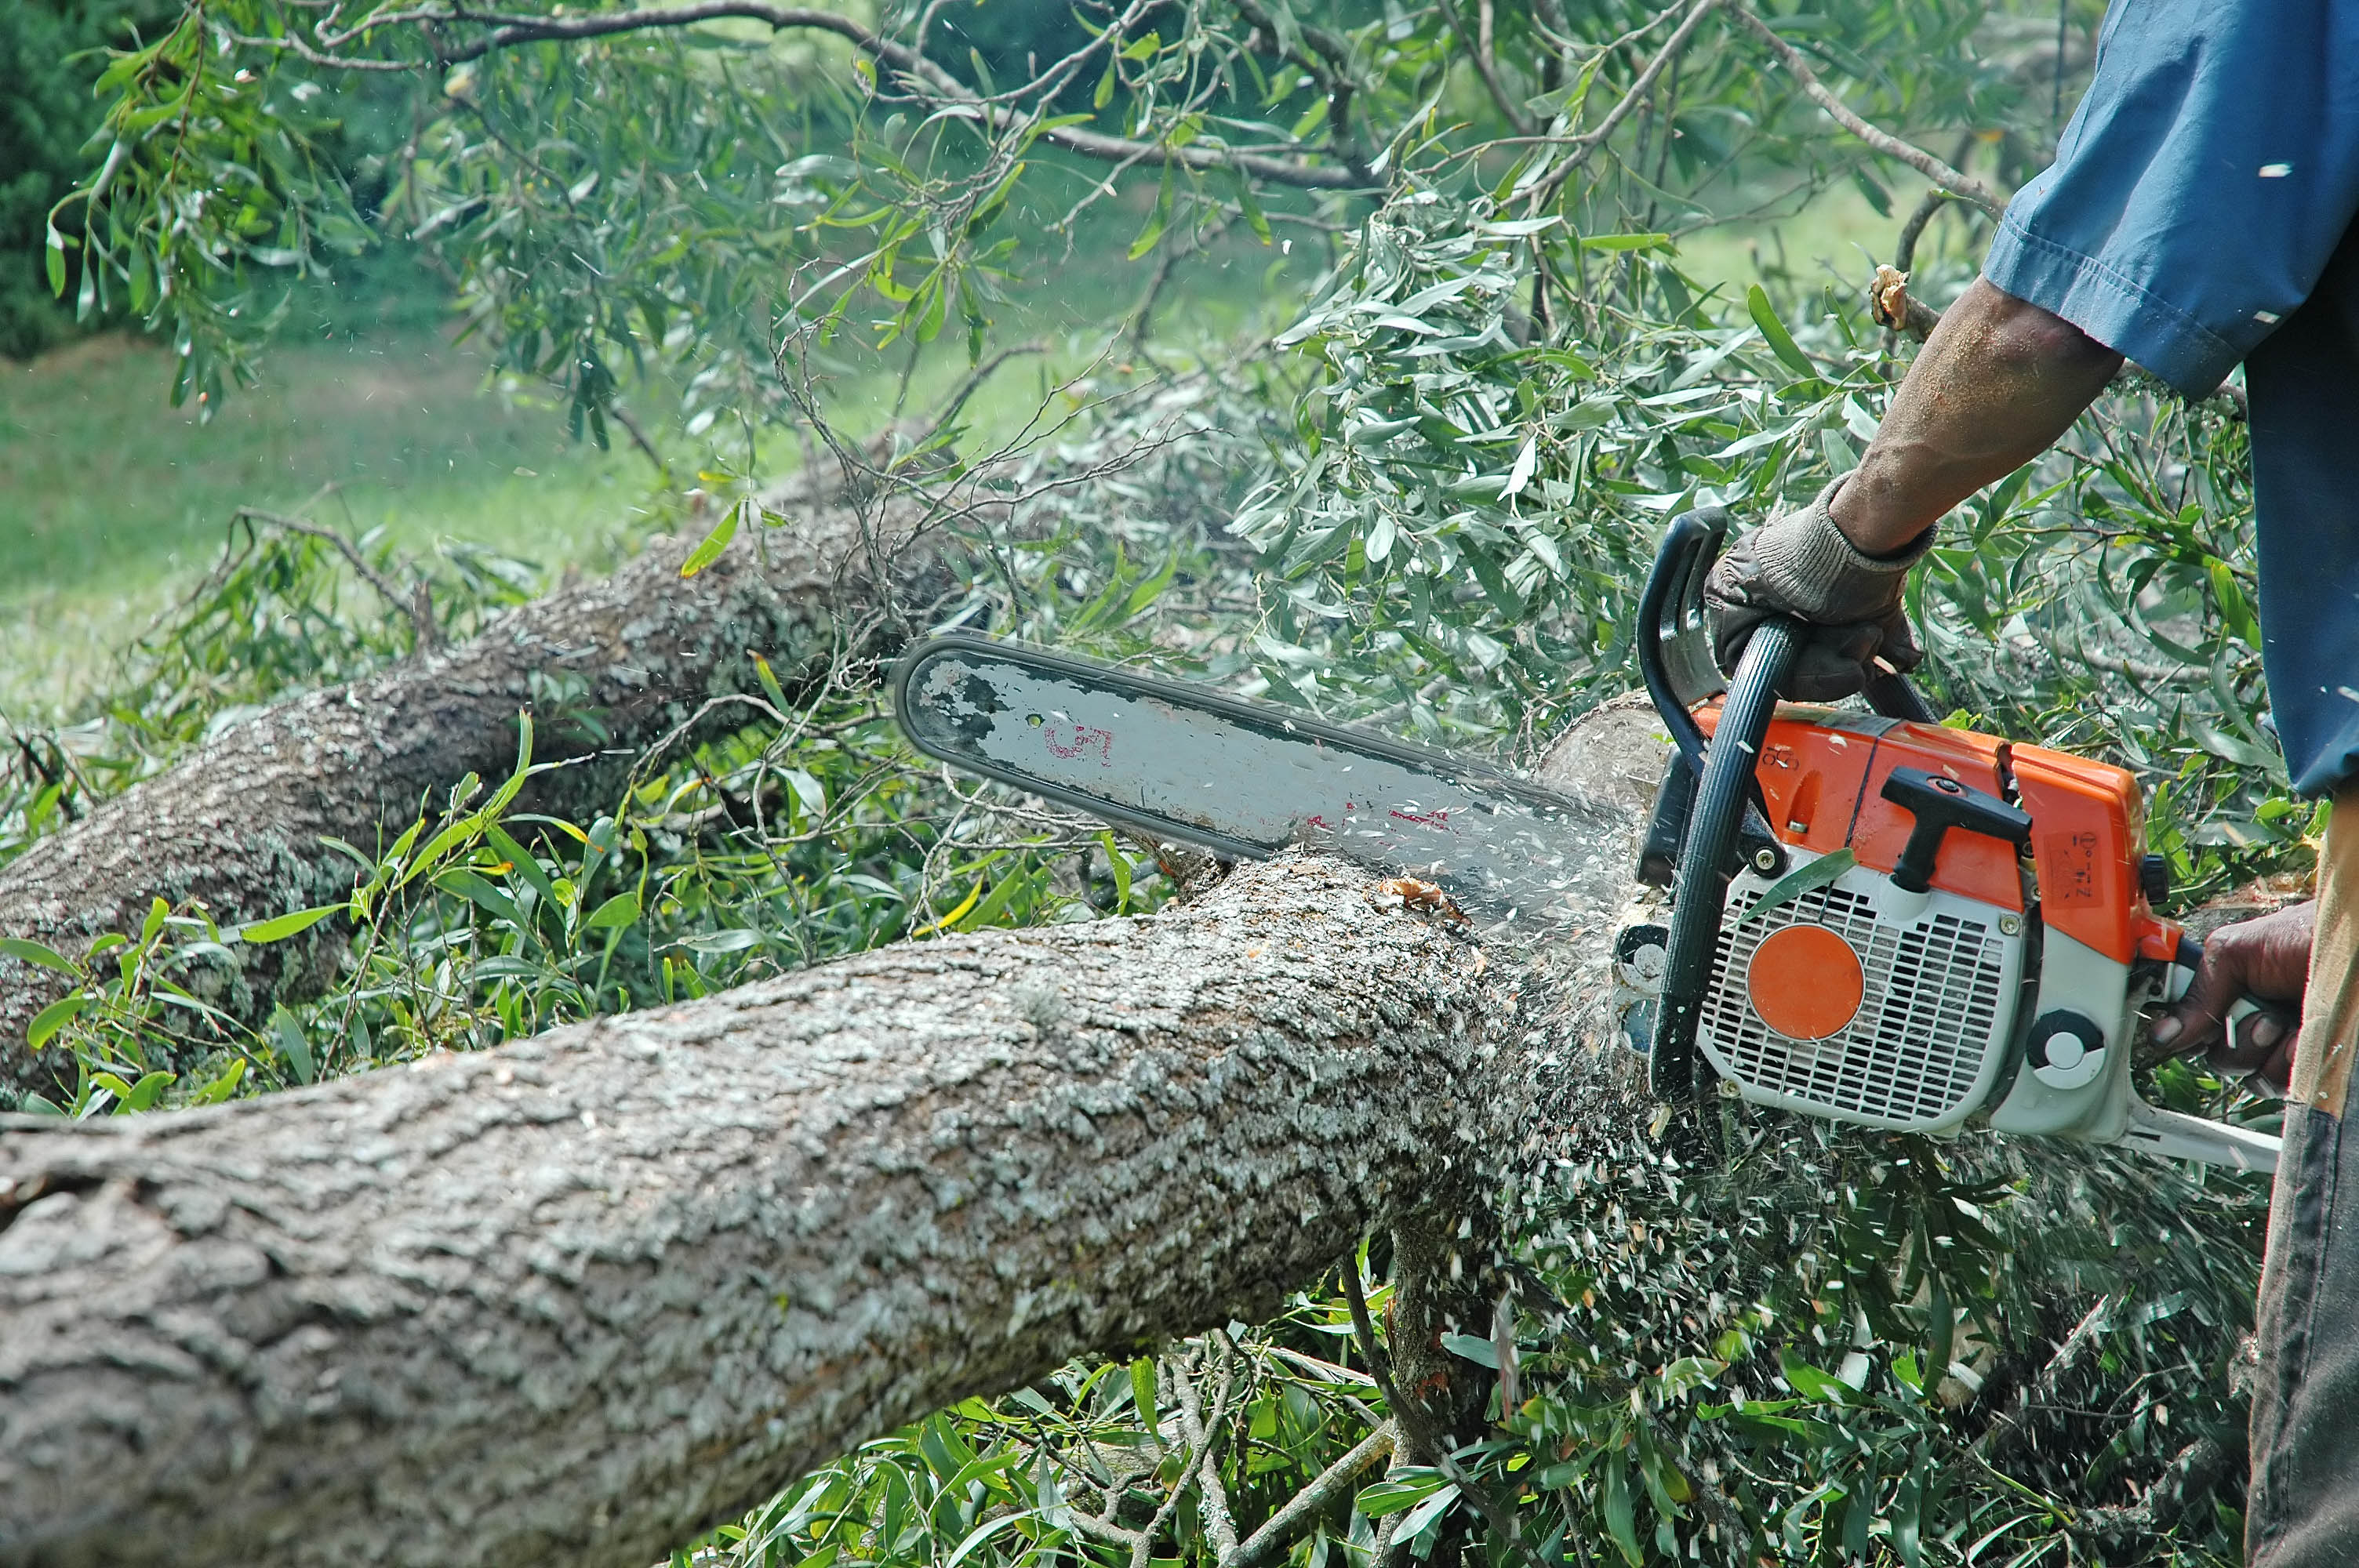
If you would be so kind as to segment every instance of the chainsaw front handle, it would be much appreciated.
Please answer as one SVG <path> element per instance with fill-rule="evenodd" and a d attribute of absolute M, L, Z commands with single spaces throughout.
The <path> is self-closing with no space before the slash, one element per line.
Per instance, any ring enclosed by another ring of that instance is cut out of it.
<path fill-rule="evenodd" d="M 1766 622 L 1748 642 L 1702 762 L 1685 838 L 1677 864 L 1669 935 L 1649 1067 L 1650 1086 L 1664 1099 L 1682 1098 L 1695 1089 L 1695 1034 L 1710 984 L 1739 830 L 1756 792 L 1756 762 L 1777 707 L 1778 687 L 1789 673 L 1803 633 L 1799 624 L 1787 619 Z"/>

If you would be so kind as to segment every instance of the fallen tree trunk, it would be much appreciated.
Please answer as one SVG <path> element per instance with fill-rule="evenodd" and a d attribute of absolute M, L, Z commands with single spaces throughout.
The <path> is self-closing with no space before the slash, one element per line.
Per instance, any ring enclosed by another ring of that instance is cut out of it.
<path fill-rule="evenodd" d="M 533 676 L 576 676 L 588 687 L 576 705 L 597 716 L 604 739 L 543 713 L 538 734 L 538 758 L 593 763 L 544 776 L 542 808 L 608 803 L 633 755 L 722 694 L 758 690 L 749 655 L 762 653 L 790 690 L 871 643 L 895 603 L 924 604 L 945 586 L 931 551 L 909 543 L 922 514 L 911 500 L 855 508 L 839 489 L 814 483 L 780 498 L 791 526 L 738 545 L 691 579 L 679 574 L 690 543 L 659 538 L 609 579 L 567 588 L 503 617 L 467 643 L 434 651 L 364 680 L 294 698 L 252 719 L 0 869 L 0 931 L 76 957 L 106 931 L 136 932 L 154 898 L 201 902 L 223 926 L 332 901 L 350 890 L 352 863 L 322 844 L 330 835 L 372 849 L 470 774 L 505 778 L 516 754 L 518 714 L 534 707 Z M 348 934 L 332 921 L 292 940 L 242 949 L 239 971 L 223 977 L 215 1004 L 249 1022 L 317 986 Z M 66 988 L 64 976 L 0 953 L 0 1091 L 41 1087 L 48 1074 L 24 1048 L 28 1023 Z"/>
<path fill-rule="evenodd" d="M 1330 861 L 1245 866 L 1206 898 L 1157 916 L 899 946 L 686 1006 L 592 1022 L 474 1056 L 445 1057 L 235 1106 L 90 1128 L 10 1118 L 0 1162 L 0 1563 L 608 1564 L 636 1568 L 864 1438 L 964 1397 L 1017 1387 L 1082 1351 L 1114 1351 L 1273 1310 L 1383 1219 L 1498 1169 L 1503 1152 L 1577 1119 L 1533 1110 L 1571 1097 L 1603 1132 L 1589 1053 L 1566 1049 L 1541 971 L 1408 911 Z"/>

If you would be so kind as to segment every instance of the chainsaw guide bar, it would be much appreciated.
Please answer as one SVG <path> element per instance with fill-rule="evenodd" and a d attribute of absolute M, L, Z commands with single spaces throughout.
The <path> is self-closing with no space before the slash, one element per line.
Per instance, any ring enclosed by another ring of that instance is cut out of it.
<path fill-rule="evenodd" d="M 1620 886 L 1625 870 L 1605 858 L 1617 828 L 1602 808 L 1477 762 L 1201 687 L 963 633 L 928 640 L 899 660 L 892 678 L 896 715 L 914 745 L 945 762 L 1146 833 L 1237 858 L 1266 859 L 1294 846 L 1332 851 L 1370 869 L 1437 881 L 1472 915 L 1546 929 L 1591 911 L 1598 890 Z"/>

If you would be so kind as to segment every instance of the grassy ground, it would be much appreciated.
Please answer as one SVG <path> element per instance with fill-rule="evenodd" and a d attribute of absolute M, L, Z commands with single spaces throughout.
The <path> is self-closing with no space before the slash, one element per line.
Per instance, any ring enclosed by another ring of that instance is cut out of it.
<path fill-rule="evenodd" d="M 239 505 L 290 510 L 336 486 L 310 510 L 316 520 L 358 531 L 381 524 L 413 549 L 445 535 L 478 539 L 530 558 L 562 564 L 631 521 L 654 470 L 636 453 L 567 445 L 557 412 L 485 391 L 481 360 L 412 331 L 373 341 L 284 345 L 266 357 L 263 385 L 235 398 L 208 425 L 165 402 L 170 369 L 163 348 L 116 335 L 89 340 L 27 364 L 0 362 L 0 491 L 8 521 L 0 530 L 0 704 L 18 723 L 47 719 L 102 676 L 112 654 L 213 557 Z"/>
<path fill-rule="evenodd" d="M 290 511 L 310 503 L 313 520 L 355 533 L 382 524 L 399 546 L 417 551 L 445 536 L 474 540 L 554 568 L 594 561 L 665 514 L 657 470 L 616 432 L 612 453 L 566 441 L 561 408 L 489 378 L 481 354 L 446 343 L 431 309 L 403 309 L 352 337 L 348 318 L 332 341 L 282 341 L 264 355 L 262 385 L 233 395 L 211 423 L 166 404 L 170 365 L 162 347 L 120 334 L 91 339 L 25 364 L 0 360 L 0 713 L 20 724 L 64 719 L 103 681 L 119 649 L 212 561 L 239 506 Z M 1157 264 L 1122 261 L 1152 186 L 1100 222 L 1124 237 L 1061 261 L 1000 312 L 1002 341 L 1044 335 L 1052 351 L 1013 362 L 966 410 L 982 433 L 1012 432 L 1032 416 L 1039 377 L 1082 367 L 1100 325 L 1124 319 Z M 1290 260 L 1234 240 L 1182 271 L 1158 314 L 1158 329 L 1180 339 L 1234 328 L 1264 299 L 1306 279 L 1318 265 L 1304 247 Z M 828 387 L 836 419 L 855 436 L 882 427 L 901 395 L 898 354 L 886 362 L 850 356 Z M 685 485 L 701 455 L 679 431 L 669 390 L 649 387 L 632 400 Z M 945 337 L 910 379 L 906 406 L 920 412 L 965 373 L 963 353 Z M 765 467 L 794 461 L 793 443 L 779 438 Z"/>

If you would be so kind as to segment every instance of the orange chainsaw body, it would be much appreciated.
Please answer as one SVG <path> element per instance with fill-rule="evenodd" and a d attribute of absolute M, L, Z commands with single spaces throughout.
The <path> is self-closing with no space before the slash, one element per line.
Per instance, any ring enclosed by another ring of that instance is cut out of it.
<path fill-rule="evenodd" d="M 2125 965 L 2140 957 L 2167 961 L 2176 950 L 2181 928 L 2151 910 L 2139 874 L 2145 849 L 2142 797 L 2132 773 L 2111 764 L 1966 730 L 1878 719 L 1803 705 L 1781 705 L 1760 753 L 1756 773 L 1777 838 L 1791 847 L 1821 855 L 1847 848 L 1864 869 L 1887 874 L 1897 866 L 1914 823 L 1910 815 L 1878 793 L 1895 767 L 1915 767 L 1944 774 L 1981 793 L 2015 801 L 2032 816 L 2035 825 L 2029 864 L 2001 840 L 1962 832 L 1946 836 L 1935 864 L 1932 886 L 1998 908 L 2022 912 L 2036 898 L 2045 925 Z M 1708 736 L 1717 728 L 1717 702 L 1697 708 L 1698 724 Z"/>
<path fill-rule="evenodd" d="M 1799 705 L 1782 705 L 1769 724 L 1754 767 L 1770 828 L 1797 865 L 1848 850 L 1850 866 L 1802 895 L 1750 916 L 1774 883 L 1767 873 L 1741 873 L 1732 883 L 1700 1041 L 1721 1072 L 1762 1101 L 1895 1129 L 1941 1131 L 1978 1115 L 2009 1130 L 2116 1137 L 2129 1116 L 2125 1050 L 2142 974 L 2158 973 L 2179 948 L 2180 928 L 2153 912 L 2145 888 L 2142 798 L 2134 775 L 2118 767 L 1965 730 Z M 1885 790 L 1896 770 L 1917 770 L 2022 810 L 2033 822 L 2026 847 L 1975 831 L 1942 836 L 1926 890 L 1903 895 L 1892 881 L 1917 823 Z M 1694 710 L 1701 730 L 1717 730 L 1718 706 Z"/>

